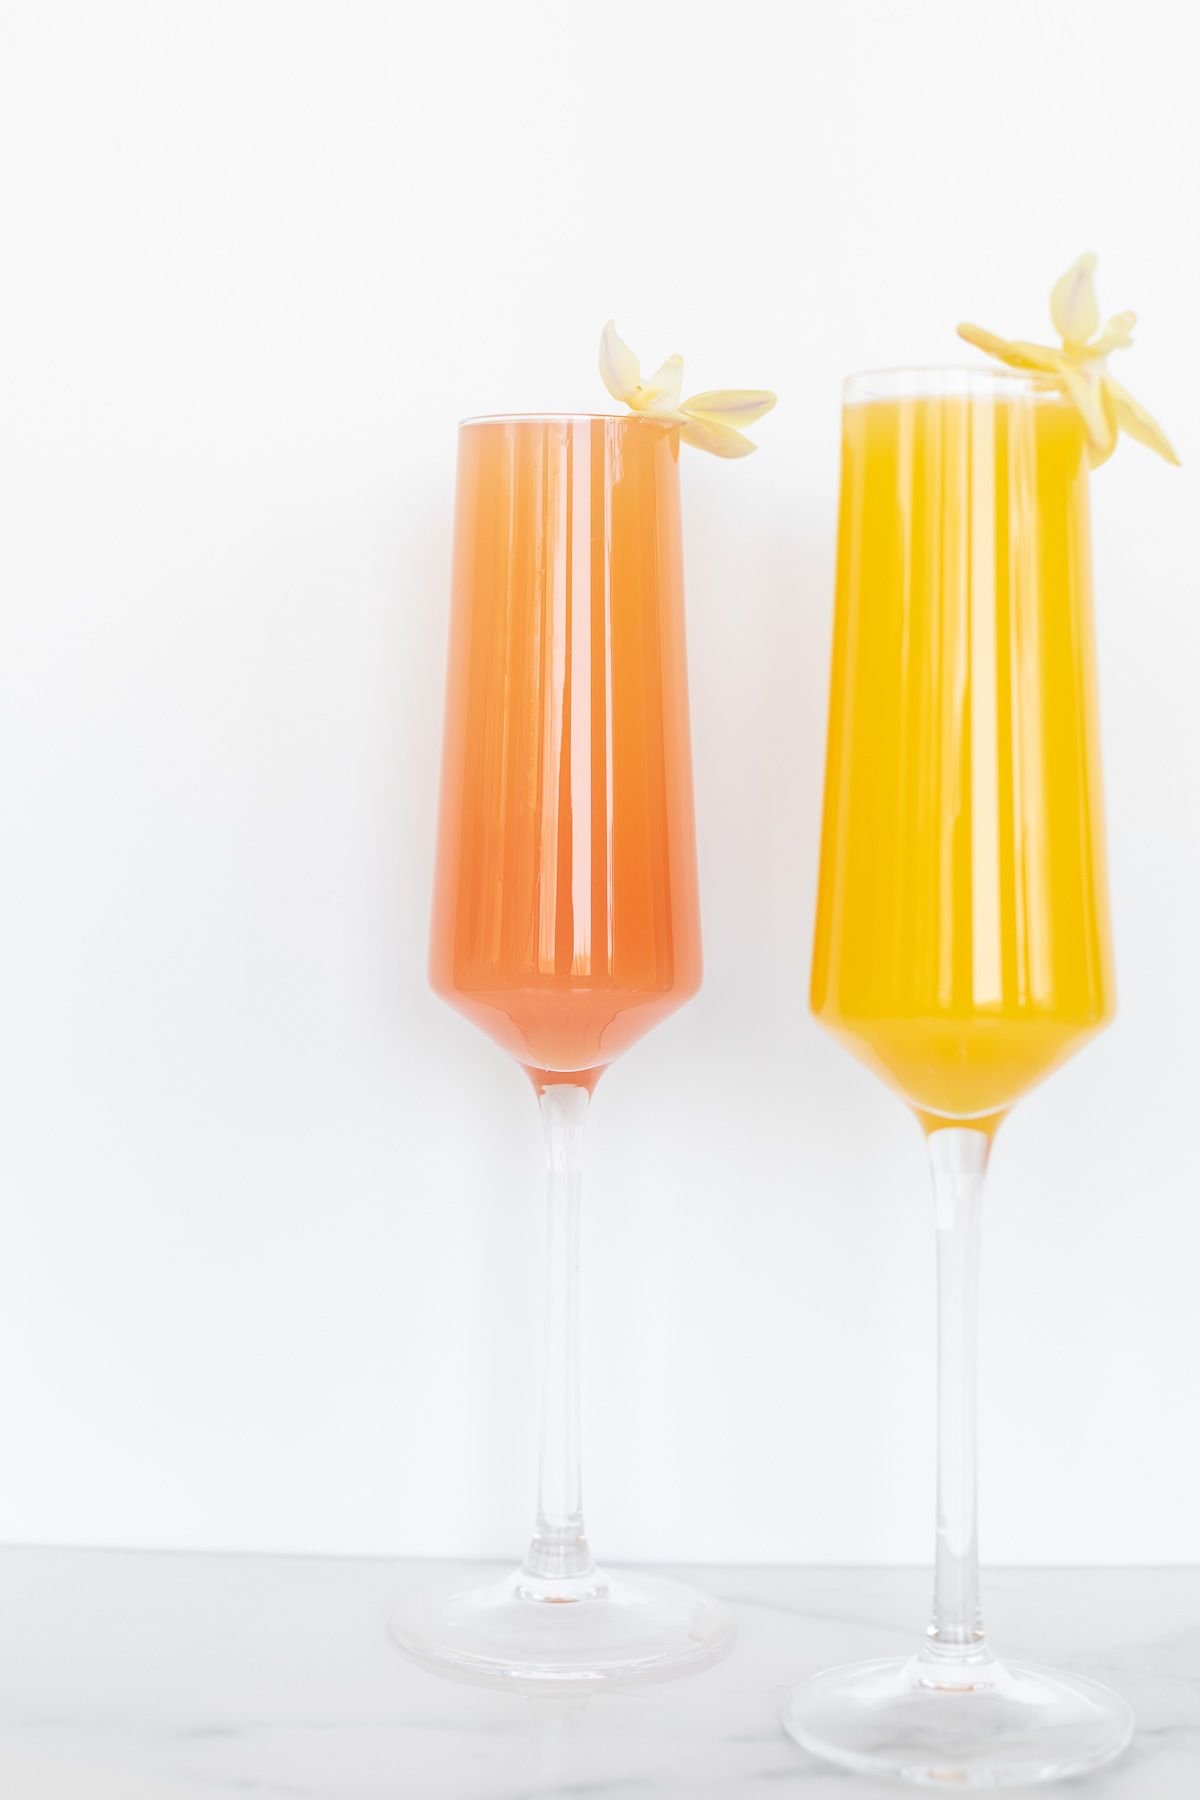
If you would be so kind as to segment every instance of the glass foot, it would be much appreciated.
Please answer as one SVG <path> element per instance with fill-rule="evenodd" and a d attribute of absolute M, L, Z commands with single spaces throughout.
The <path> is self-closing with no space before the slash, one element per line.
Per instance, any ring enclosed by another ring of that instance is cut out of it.
<path fill-rule="evenodd" d="M 1002 1663 L 990 1657 L 960 1665 L 916 1657 L 839 1667 L 820 1673 L 793 1691 L 784 1707 L 784 1727 L 810 1753 L 860 1773 L 894 1777 L 916 1784 L 997 1787 L 1045 1782 L 1093 1768 L 1118 1754 L 1133 1733 L 1133 1714 L 1122 1698 L 1090 1680 L 1031 1665 Z"/>
<path fill-rule="evenodd" d="M 519 1569 L 491 1585 L 446 1584 L 418 1589 L 405 1598 L 392 1618 L 392 1636 L 410 1659 L 437 1673 L 478 1683 L 539 1692 L 594 1691 L 603 1685 L 624 1686 L 666 1679 L 710 1666 L 729 1650 L 734 1635 L 731 1617 L 715 1599 L 676 1581 L 648 1576 L 593 1574 L 568 1581 L 539 1579 Z"/>

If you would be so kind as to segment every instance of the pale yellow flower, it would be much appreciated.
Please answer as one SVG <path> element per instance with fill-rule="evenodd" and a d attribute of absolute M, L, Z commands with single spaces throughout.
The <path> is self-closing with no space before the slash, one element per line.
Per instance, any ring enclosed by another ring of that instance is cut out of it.
<path fill-rule="evenodd" d="M 712 390 L 680 402 L 683 361 L 679 355 L 670 356 L 653 375 L 643 381 L 637 356 L 619 337 L 612 321 L 607 323 L 602 334 L 599 360 L 600 374 L 609 393 L 635 411 L 676 423 L 685 442 L 727 458 L 746 456 L 758 447 L 739 430 L 765 416 L 776 404 L 776 395 L 766 390 Z"/>
<path fill-rule="evenodd" d="M 1055 284 L 1050 297 L 1051 320 L 1063 341 L 1061 349 L 1019 340 L 1004 340 L 972 324 L 959 324 L 958 332 L 965 340 L 1012 367 L 1039 372 L 1055 379 L 1078 409 L 1088 433 L 1090 466 L 1097 467 L 1112 454 L 1122 430 L 1174 464 L 1180 461 L 1164 432 L 1139 403 L 1107 371 L 1107 356 L 1112 350 L 1129 347 L 1136 316 L 1131 312 L 1116 313 L 1099 331 L 1100 317 L 1093 278 L 1097 259 L 1093 253 L 1080 257 Z"/>

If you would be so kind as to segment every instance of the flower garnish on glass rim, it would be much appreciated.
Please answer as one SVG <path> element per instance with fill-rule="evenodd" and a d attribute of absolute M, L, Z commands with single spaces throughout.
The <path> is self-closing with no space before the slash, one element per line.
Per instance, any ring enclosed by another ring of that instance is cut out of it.
<path fill-rule="evenodd" d="M 1109 352 L 1130 346 L 1136 315 L 1128 311 L 1115 314 L 1100 331 L 1099 309 L 1093 278 L 1097 257 L 1089 252 L 1079 258 L 1054 285 L 1050 300 L 1051 321 L 1063 340 L 1061 349 L 1019 340 L 1004 340 L 972 324 L 959 324 L 958 336 L 1011 367 L 1043 373 L 1056 379 L 1079 411 L 1088 434 L 1090 466 L 1096 467 L 1109 459 L 1122 430 L 1177 466 L 1179 459 L 1161 427 L 1106 370 Z"/>
<path fill-rule="evenodd" d="M 600 374 L 609 393 L 635 411 L 676 424 L 684 441 L 724 458 L 747 456 L 758 447 L 738 428 L 754 424 L 776 405 L 776 394 L 766 390 L 715 390 L 701 393 L 686 401 L 680 402 L 683 360 L 679 355 L 670 356 L 653 375 L 643 381 L 638 357 L 619 337 L 611 320 L 602 332 L 599 360 Z"/>

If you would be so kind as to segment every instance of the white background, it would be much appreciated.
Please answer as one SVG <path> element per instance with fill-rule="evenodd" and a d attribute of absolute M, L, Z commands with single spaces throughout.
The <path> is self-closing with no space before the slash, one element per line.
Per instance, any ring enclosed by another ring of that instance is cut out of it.
<path fill-rule="evenodd" d="M 955 320 L 1044 337 L 1049 284 L 1079 251 L 1097 248 L 1104 308 L 1137 307 L 1143 324 L 1118 373 L 1178 438 L 1182 473 L 1128 443 L 1094 481 L 1098 621 L 1121 1014 L 1115 1029 L 1020 1107 L 999 1138 L 988 1209 L 982 1374 L 984 1554 L 996 1562 L 1200 1559 L 1197 1068 L 1200 712 L 1197 46 L 1184 4 L 589 5 L 27 1 L 5 7 L 0 45 L 0 514 L 0 1538 L 413 1553 L 517 1551 L 532 1505 L 541 1231 L 539 1122 L 525 1077 L 426 991 L 424 969 L 441 705 L 456 418 L 471 411 L 605 407 L 594 351 L 609 314 L 648 362 L 684 351 L 688 386 L 773 385 L 781 401 L 744 464 L 684 452 L 689 641 L 707 968 L 703 993 L 603 1079 L 592 1116 L 585 1256 L 587 1487 L 593 1539 L 609 1557 L 911 1561 L 929 1552 L 932 1497 L 932 1241 L 920 1136 L 904 1110 L 806 1016 L 830 619 L 840 376 L 864 364 L 956 359 Z"/>

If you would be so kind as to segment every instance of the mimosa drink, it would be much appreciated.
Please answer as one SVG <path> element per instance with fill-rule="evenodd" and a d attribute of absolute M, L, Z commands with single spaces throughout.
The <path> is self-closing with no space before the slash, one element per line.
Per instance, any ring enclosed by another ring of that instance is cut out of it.
<path fill-rule="evenodd" d="M 460 432 L 449 675 L 431 969 L 434 989 L 485 1030 L 540 1080 L 567 1072 L 590 1086 L 599 1069 L 698 989 L 701 967 L 685 662 L 677 435 L 665 422 L 630 417 L 468 421 Z"/>
<path fill-rule="evenodd" d="M 826 792 L 811 999 L 818 1018 L 911 1104 L 924 1128 L 933 1187 L 937 1272 L 937 1481 L 935 1566 L 930 1624 L 914 1655 L 828 1669 L 801 1682 L 786 1701 L 785 1727 L 808 1750 L 854 1772 L 944 1787 L 1024 1787 L 1101 1766 L 1129 1743 L 1134 1719 L 1125 1700 L 1085 1676 L 999 1658 L 986 1639 L 980 1607 L 975 1404 L 979 1255 L 984 1188 L 995 1129 L 1016 1100 L 1107 1022 L 1114 1002 L 1102 821 L 1090 565 L 1088 478 L 1126 434 L 1175 460 L 1161 427 L 1106 370 L 1109 353 L 1128 344 L 1134 315 L 1116 313 L 1102 326 L 1087 254 L 1054 283 L 1049 309 L 1062 347 L 999 338 L 972 324 L 958 331 L 1005 367 L 905 369 L 854 376 L 844 386 L 841 501 Z"/>
<path fill-rule="evenodd" d="M 822 862 L 812 981 L 812 1007 L 824 1024 L 923 1114 L 927 1124 L 995 1118 L 1107 1021 L 1113 1005 L 1095 698 L 1085 433 L 1077 411 L 1060 394 L 999 377 L 994 391 L 873 397 L 866 377 L 845 408 L 839 553 Z"/>
<path fill-rule="evenodd" d="M 537 1090 L 547 1153 L 546 1297 L 538 1492 L 532 1535 L 520 1565 L 496 1583 L 443 1582 L 409 1597 L 393 1622 L 399 1644 L 423 1666 L 522 1692 L 584 1693 L 708 1666 L 730 1647 L 732 1622 L 715 1600 L 685 1584 L 648 1575 L 615 1575 L 596 1567 L 584 1524 L 580 1462 L 579 1244 L 584 1132 L 591 1092 L 603 1067 L 698 989 L 701 965 L 683 614 L 678 423 L 633 412 L 627 416 L 528 416 L 467 421 L 460 428 L 444 749 L 430 961 L 432 987 L 522 1064 Z"/>
<path fill-rule="evenodd" d="M 1061 389 L 1034 372 L 934 369 L 855 376 L 846 385 L 830 722 L 812 1001 L 817 1017 L 910 1103 L 927 1134 L 937 1243 L 938 1401 L 936 1565 L 931 1623 L 914 1656 L 826 1670 L 791 1693 L 784 1722 L 805 1748 L 853 1770 L 954 1787 L 1021 1785 L 1099 1765 L 1128 1742 L 1133 1720 L 1123 1700 L 1083 1677 L 999 1659 L 984 1636 L 980 1606 L 976 1495 L 975 1332 L 982 1197 L 994 1129 L 1016 1100 L 1107 1021 L 1113 1001 L 1099 778 L 1087 504 L 1089 445 L 1082 419 Z"/>

